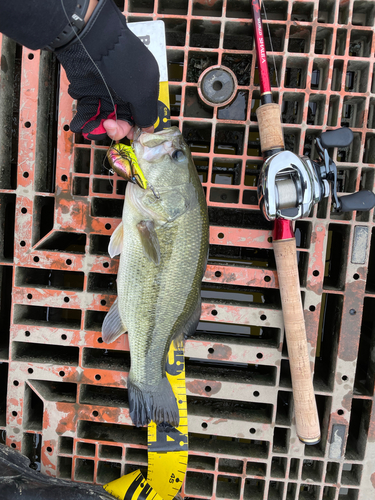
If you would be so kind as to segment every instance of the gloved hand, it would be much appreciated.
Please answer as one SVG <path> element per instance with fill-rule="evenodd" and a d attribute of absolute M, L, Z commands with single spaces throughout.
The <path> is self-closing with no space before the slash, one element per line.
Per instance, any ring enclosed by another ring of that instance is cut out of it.
<path fill-rule="evenodd" d="M 130 127 L 118 121 L 117 133 L 113 133 L 116 128 L 113 104 L 108 93 L 110 92 L 115 105 L 118 119 L 141 128 L 151 127 L 157 121 L 157 109 L 159 86 L 159 72 L 158 65 L 153 55 L 135 35 L 128 28 L 124 17 L 112 0 L 99 0 L 99 3 L 79 36 L 81 43 L 76 38 L 67 46 L 54 52 L 64 68 L 70 83 L 68 91 L 71 97 L 78 100 L 77 112 L 70 125 L 71 130 L 76 133 L 82 133 L 84 137 L 93 140 L 103 139 L 106 135 L 106 129 L 111 137 L 117 140 L 128 134 Z M 110 118 L 105 129 L 102 123 Z M 126 132 L 120 137 L 121 131 Z M 102 79 L 107 83 L 107 89 Z"/>

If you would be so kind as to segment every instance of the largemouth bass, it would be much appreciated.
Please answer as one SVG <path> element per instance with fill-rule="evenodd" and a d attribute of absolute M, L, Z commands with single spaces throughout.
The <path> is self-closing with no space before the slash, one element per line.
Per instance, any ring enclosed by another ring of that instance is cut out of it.
<path fill-rule="evenodd" d="M 208 217 L 205 196 L 187 145 L 176 126 L 154 134 L 142 133 L 133 143 L 136 156 L 149 187 L 145 189 L 129 182 L 126 191 L 122 222 L 112 235 L 108 250 L 111 257 L 121 254 L 117 279 L 118 297 L 105 318 L 102 329 L 103 340 L 109 344 L 123 333 L 128 331 L 131 359 L 131 367 L 128 380 L 128 391 L 130 415 L 135 426 L 147 425 L 152 419 L 157 423 L 166 422 L 177 427 L 179 420 L 178 406 L 165 372 L 167 355 L 172 341 L 182 342 L 184 337 L 195 331 L 201 312 L 200 288 L 207 260 L 208 246 Z"/>

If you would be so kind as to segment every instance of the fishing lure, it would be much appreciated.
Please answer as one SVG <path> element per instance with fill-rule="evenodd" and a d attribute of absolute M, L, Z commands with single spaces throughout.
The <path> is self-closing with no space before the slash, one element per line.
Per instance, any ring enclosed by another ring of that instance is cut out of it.
<path fill-rule="evenodd" d="M 143 189 L 148 188 L 148 183 L 139 165 L 132 147 L 121 143 L 117 143 L 108 149 L 107 157 L 112 168 L 119 176 L 131 182 L 136 184 Z"/>

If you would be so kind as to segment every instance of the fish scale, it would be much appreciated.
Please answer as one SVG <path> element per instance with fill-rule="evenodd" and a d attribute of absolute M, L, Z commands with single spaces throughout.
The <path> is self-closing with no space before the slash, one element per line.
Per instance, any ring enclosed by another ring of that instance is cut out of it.
<path fill-rule="evenodd" d="M 124 223 L 130 228 L 124 236 L 123 258 L 121 258 L 118 275 L 118 282 L 119 296 L 120 313 L 124 324 L 131 333 L 129 339 L 132 359 L 131 380 L 156 380 L 164 375 L 165 355 L 168 350 L 170 342 L 179 329 L 175 322 L 184 323 L 194 311 L 199 295 L 201 278 L 196 259 L 200 252 L 199 237 L 189 228 L 196 228 L 196 219 L 201 220 L 199 206 L 191 213 L 185 214 L 172 223 L 172 227 L 167 229 L 160 228 L 156 230 L 161 247 L 165 248 L 159 266 L 154 265 L 144 256 L 139 235 L 134 223 L 132 210 L 125 201 L 124 214 Z M 134 289 L 134 281 L 142 281 L 142 288 Z M 158 356 L 162 342 L 164 357 Z M 190 264 L 192 255 L 195 261 Z"/>

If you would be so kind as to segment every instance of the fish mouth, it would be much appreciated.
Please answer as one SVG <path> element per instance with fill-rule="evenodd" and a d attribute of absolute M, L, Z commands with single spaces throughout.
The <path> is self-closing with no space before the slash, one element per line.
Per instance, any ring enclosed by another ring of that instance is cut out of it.
<path fill-rule="evenodd" d="M 176 137 L 181 136 L 180 130 L 176 127 L 172 127 L 153 133 L 145 132 L 138 128 L 134 131 L 133 145 L 138 143 L 145 147 L 149 147 L 151 148 L 163 144 L 164 142 L 171 141 Z"/>
<path fill-rule="evenodd" d="M 133 147 L 139 160 L 144 160 L 148 162 L 153 162 L 157 161 L 166 155 L 171 155 L 173 151 L 179 147 L 181 140 L 181 131 L 176 127 L 171 127 L 155 133 L 144 132 L 139 129 L 137 129 L 134 136 Z"/>

